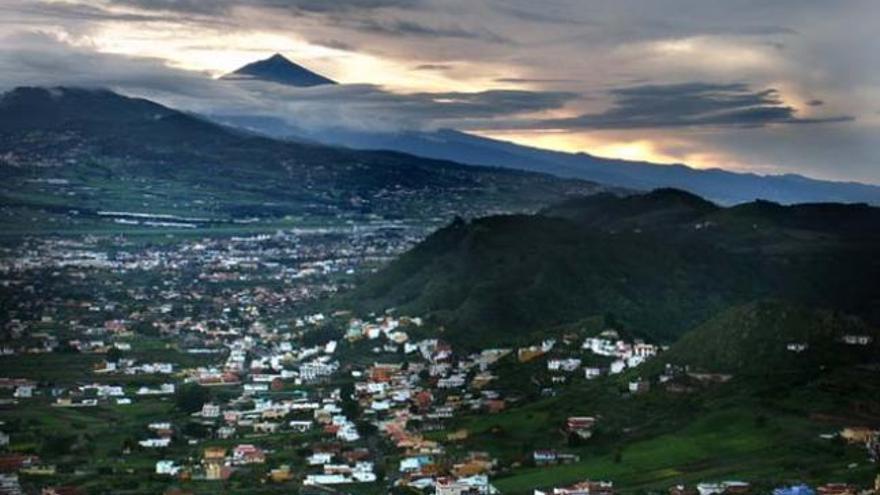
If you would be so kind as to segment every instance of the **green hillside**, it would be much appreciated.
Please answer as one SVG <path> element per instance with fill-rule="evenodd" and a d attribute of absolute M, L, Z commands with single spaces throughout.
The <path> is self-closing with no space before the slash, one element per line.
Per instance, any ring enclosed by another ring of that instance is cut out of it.
<path fill-rule="evenodd" d="M 721 311 L 735 305 L 769 297 L 833 309 L 864 317 L 869 323 L 880 321 L 880 295 L 875 282 L 880 274 L 880 210 L 860 205 L 807 205 L 787 207 L 763 203 L 721 208 L 686 193 L 665 189 L 641 196 L 619 197 L 603 194 L 564 203 L 532 216 L 498 216 L 466 222 L 459 220 L 440 230 L 347 296 L 347 304 L 368 312 L 395 307 L 408 314 L 424 314 L 447 329 L 447 337 L 467 345 L 520 341 L 551 327 L 593 316 L 610 316 L 634 334 L 669 342 Z"/>
<path fill-rule="evenodd" d="M 763 302 L 738 306 L 725 311 L 686 334 L 662 357 L 662 361 L 689 366 L 706 371 L 741 374 L 795 373 L 806 370 L 825 369 L 861 362 L 868 362 L 880 356 L 880 333 L 877 328 L 868 326 L 862 319 L 829 311 L 788 305 L 777 302 Z M 847 336 L 866 336 L 871 340 L 868 345 L 847 344 L 843 339 Z"/>
<path fill-rule="evenodd" d="M 880 425 L 879 332 L 853 317 L 776 302 L 760 302 L 731 308 L 685 335 L 666 352 L 628 373 L 590 381 L 573 380 L 551 397 L 529 396 L 530 380 L 519 380 L 527 400 L 501 414 L 468 416 L 455 421 L 448 430 L 467 429 L 471 435 L 457 447 L 461 449 L 488 449 L 510 467 L 497 480 L 496 486 L 506 493 L 530 493 L 534 488 L 558 486 L 584 479 L 612 479 L 623 493 L 639 493 L 644 490 L 663 490 L 675 484 L 734 479 L 750 480 L 759 493 L 784 483 L 846 481 L 868 484 L 876 474 L 875 466 L 867 462 L 865 448 L 819 437 L 850 425 Z M 594 437 L 585 442 L 573 442 L 559 430 L 567 416 L 590 415 L 599 418 Z M 551 467 L 534 467 L 528 458 L 534 449 L 550 449 L 579 454 L 579 462 Z M 721 383 L 690 377 L 684 370 L 729 373 L 729 380 Z M 874 337 L 870 346 L 844 345 L 838 339 L 853 332 Z M 631 394 L 626 383 L 637 378 L 651 382 L 650 391 Z M 786 349 L 787 342 L 806 341 L 814 347 L 797 354 Z M 666 369 L 665 363 L 678 364 L 677 372 Z M 661 384 L 660 373 L 675 377 Z"/>

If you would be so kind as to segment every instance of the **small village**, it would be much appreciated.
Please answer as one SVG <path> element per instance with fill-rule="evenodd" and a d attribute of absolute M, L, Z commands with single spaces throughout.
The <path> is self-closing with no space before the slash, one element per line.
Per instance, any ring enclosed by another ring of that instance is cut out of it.
<path fill-rule="evenodd" d="M 554 385 L 573 379 L 594 380 L 636 369 L 662 351 L 661 347 L 639 341 L 627 342 L 610 330 L 579 342 L 547 340 L 525 347 L 489 349 L 462 356 L 440 338 L 414 339 L 424 325 L 422 318 L 387 315 L 366 320 L 342 315 L 312 314 L 296 320 L 295 327 L 307 332 L 323 326 L 327 320 L 348 319 L 343 338 L 304 348 L 259 326 L 240 333 L 195 327 L 182 331 L 198 338 L 200 344 L 187 352 L 219 358 L 210 366 L 184 367 L 167 362 L 140 363 L 120 356 L 132 350 L 126 321 L 115 321 L 99 340 L 67 342 L 76 352 L 98 356 L 101 363 L 91 371 L 96 381 L 72 387 L 44 387 L 34 381 L 3 377 L 0 388 L 13 391 L 5 407 L 27 407 L 30 401 L 50 401 L 53 408 L 129 407 L 141 401 L 169 400 L 183 387 L 222 388 L 229 400 L 202 402 L 185 423 L 158 418 L 143 425 L 145 434 L 122 450 L 123 457 L 136 449 L 166 455 L 182 442 L 185 451 L 200 454 L 156 459 L 154 475 L 181 480 L 222 481 L 258 465 L 269 483 L 299 483 L 304 487 L 331 487 L 384 482 L 387 487 L 411 487 L 427 493 L 447 495 L 495 494 L 491 479 L 500 466 L 494 457 L 482 451 L 453 452 L 449 447 L 468 436 L 468 430 L 450 431 L 442 439 L 430 434 L 458 416 L 500 413 L 512 404 L 493 388 L 495 365 L 504 358 L 521 363 L 543 361 Z M 52 475 L 56 468 L 32 455 L 2 454 L 4 493 L 16 493 L 17 473 L 27 476 Z M 748 481 L 727 481 L 670 487 L 670 494 L 712 495 L 749 493 Z M 570 486 L 535 490 L 535 495 L 578 495 L 615 493 L 612 480 L 585 480 Z M 864 444 L 874 463 L 880 455 L 880 431 L 851 426 L 835 434 L 850 444 Z M 265 439 L 278 436 L 307 445 L 299 466 L 274 461 L 276 450 Z M 813 487 L 779 487 L 773 495 L 838 495 L 867 493 L 847 484 Z M 572 416 L 559 426 L 559 431 L 589 441 L 598 420 L 585 411 L 583 416 Z M 577 462 L 578 456 L 555 450 L 534 450 L 531 461 L 535 467 Z M 378 436 L 394 448 L 395 463 L 379 468 L 370 436 Z M 375 360 L 368 364 L 345 363 L 341 354 L 358 347 Z M 110 385 L 115 377 L 150 377 L 154 386 Z M 627 392 L 637 394 L 648 390 L 652 381 L 630 380 Z M 659 386 L 673 379 L 678 371 L 668 368 L 653 385 Z M 584 359 L 603 357 L 608 365 L 583 365 Z M 0 439 L 6 447 L 15 439 L 5 432 Z M 202 431 L 193 435 L 193 423 Z M 170 333 L 180 339 L 179 329 Z"/>

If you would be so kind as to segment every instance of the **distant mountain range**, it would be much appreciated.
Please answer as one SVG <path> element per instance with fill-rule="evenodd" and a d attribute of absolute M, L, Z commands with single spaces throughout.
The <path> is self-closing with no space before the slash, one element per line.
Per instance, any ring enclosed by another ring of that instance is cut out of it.
<path fill-rule="evenodd" d="M 880 205 L 880 187 L 856 182 L 839 182 L 814 179 L 795 174 L 773 175 L 733 172 L 718 168 L 708 169 L 695 169 L 682 164 L 664 165 L 653 163 L 603 158 L 585 153 L 569 153 L 530 147 L 447 129 L 431 132 L 413 132 L 393 134 L 359 134 L 351 132 L 330 133 L 324 142 L 352 147 L 358 149 L 382 149 L 395 150 L 422 156 L 477 165 L 493 165 L 552 174 L 562 177 L 578 178 L 625 188 L 645 190 L 667 187 L 684 189 L 722 204 L 729 205 L 761 199 L 787 204 L 811 202 L 861 202 Z"/>
<path fill-rule="evenodd" d="M 278 53 L 268 58 L 248 64 L 224 76 L 220 79 L 229 80 L 242 80 L 253 79 L 262 80 L 299 87 L 306 87 L 337 84 L 336 82 L 309 70 L 293 62 Z"/>
<path fill-rule="evenodd" d="M 568 200 L 530 216 L 495 216 L 467 222 L 459 220 L 440 230 L 358 287 L 346 300 L 350 306 L 366 312 L 395 308 L 405 314 L 419 314 L 445 329 L 444 338 L 469 346 L 527 343 L 559 333 L 553 329 L 587 319 L 611 319 L 635 334 L 653 340 L 672 342 L 683 333 L 729 307 L 768 298 L 860 316 L 873 325 L 880 323 L 880 295 L 874 282 L 880 275 L 880 209 L 863 205 L 819 204 L 787 206 L 761 201 L 725 208 L 681 190 L 661 189 L 643 195 L 619 196 L 601 194 Z"/>
<path fill-rule="evenodd" d="M 880 187 L 860 183 L 817 180 L 794 174 L 766 175 L 732 172 L 720 169 L 696 169 L 683 165 L 668 165 L 603 158 L 584 153 L 568 153 L 535 148 L 452 130 L 375 133 L 339 128 L 335 130 L 315 132 L 289 125 L 279 119 L 224 115 L 219 120 L 235 125 L 239 125 L 277 137 L 303 139 L 359 149 L 394 150 L 421 156 L 475 165 L 496 166 L 552 174 L 560 177 L 577 178 L 625 188 L 647 190 L 664 187 L 685 189 L 722 204 L 733 204 L 761 199 L 787 204 L 810 202 L 863 202 L 880 205 Z M 247 66 L 225 78 L 248 77 L 297 86 L 335 83 L 299 66 L 279 55 Z"/>
<path fill-rule="evenodd" d="M 0 97 L 0 207 L 57 212 L 76 211 L 80 216 L 105 210 L 172 214 L 219 219 L 282 217 L 288 215 L 354 216 L 388 218 L 448 219 L 455 215 L 478 216 L 494 212 L 533 210 L 567 195 L 595 192 L 603 188 L 588 182 L 500 168 L 474 167 L 393 152 L 364 151 L 278 140 L 231 128 L 145 100 L 122 96 L 109 90 L 63 88 L 18 88 Z M 11 222 L 26 216 L 5 209 Z"/>

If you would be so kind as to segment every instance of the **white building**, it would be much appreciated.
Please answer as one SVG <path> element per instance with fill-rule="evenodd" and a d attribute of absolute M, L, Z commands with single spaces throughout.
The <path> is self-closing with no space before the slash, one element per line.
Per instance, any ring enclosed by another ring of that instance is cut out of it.
<path fill-rule="evenodd" d="M 201 416 L 207 418 L 216 418 L 220 416 L 221 412 L 219 404 L 209 403 L 205 403 L 202 407 Z"/>
<path fill-rule="evenodd" d="M 149 448 L 162 448 L 170 446 L 171 438 L 153 438 L 151 439 L 142 440 L 138 442 L 142 447 Z"/>
<path fill-rule="evenodd" d="M 559 371 L 572 372 L 578 369 L 581 364 L 581 360 L 576 358 L 571 358 L 567 359 L 554 359 L 548 360 L 547 365 L 547 369 L 550 371 Z"/>
<path fill-rule="evenodd" d="M 166 475 L 175 475 L 180 471 L 180 467 L 174 465 L 174 460 L 161 460 L 156 462 L 155 469 L 155 474 Z"/>
<path fill-rule="evenodd" d="M 327 464 L 331 462 L 333 458 L 333 454 L 324 452 L 316 452 L 307 458 L 307 463 L 312 466 L 319 465 L 323 465 Z"/>
<path fill-rule="evenodd" d="M 866 335 L 856 335 L 848 334 L 843 336 L 843 342 L 849 345 L 860 345 L 865 346 L 870 344 L 873 340 L 872 336 Z"/>
<path fill-rule="evenodd" d="M 623 372 L 626 368 L 626 362 L 622 360 L 616 360 L 611 363 L 609 370 L 609 374 L 618 374 Z"/>
<path fill-rule="evenodd" d="M 601 369 L 597 367 L 588 367 L 584 369 L 585 379 L 591 380 L 600 377 L 602 373 Z"/>
<path fill-rule="evenodd" d="M 17 398 L 29 398 L 33 397 L 34 386 L 28 385 L 19 385 L 15 390 L 13 395 Z"/>

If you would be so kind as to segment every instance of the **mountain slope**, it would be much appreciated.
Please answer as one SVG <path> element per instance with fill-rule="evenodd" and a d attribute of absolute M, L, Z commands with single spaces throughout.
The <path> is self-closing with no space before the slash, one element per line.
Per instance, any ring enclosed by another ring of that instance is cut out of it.
<path fill-rule="evenodd" d="M 771 301 L 766 301 L 733 307 L 723 312 L 686 334 L 662 356 L 662 361 L 685 365 L 701 370 L 728 373 L 790 373 L 798 370 L 817 369 L 870 361 L 876 359 L 880 350 L 880 332 L 860 319 L 829 311 Z M 842 340 L 846 335 L 871 337 L 871 342 L 866 345 L 847 344 Z M 788 350 L 789 344 L 804 345 L 799 351 Z"/>
<path fill-rule="evenodd" d="M 550 327 L 610 313 L 629 330 L 649 338 L 669 341 L 730 306 L 770 296 L 844 311 L 880 322 L 880 295 L 873 280 L 880 275 L 880 262 L 875 258 L 880 246 L 880 209 L 856 205 L 773 205 L 771 213 L 764 212 L 764 202 L 723 209 L 682 191 L 662 190 L 645 195 L 619 198 L 607 195 L 567 202 L 532 216 L 500 216 L 452 224 L 429 237 L 347 297 L 352 306 L 374 311 L 397 306 L 403 313 L 428 315 L 446 328 L 448 338 L 469 345 L 530 341 Z"/>
<path fill-rule="evenodd" d="M 352 147 L 358 149 L 382 149 L 395 150 L 422 156 L 470 164 L 499 166 L 553 174 L 561 177 L 578 178 L 631 189 L 649 190 L 666 187 L 684 189 L 722 204 L 728 205 L 762 199 L 788 204 L 807 202 L 862 202 L 880 205 L 880 187 L 866 184 L 817 180 L 794 174 L 761 176 L 756 174 L 732 172 L 720 169 L 696 169 L 683 165 L 669 165 L 603 158 L 584 153 L 569 153 L 535 148 L 446 129 L 432 132 L 367 133 L 342 130 L 313 134 L 300 130 L 293 134 L 332 144 Z M 275 128 L 290 134 L 290 129 L 267 122 L 258 129 L 271 133 Z"/>
<path fill-rule="evenodd" d="M 297 64 L 279 54 L 275 54 L 269 58 L 250 63 L 220 78 L 224 80 L 243 80 L 254 79 L 301 87 L 307 87 L 336 84 L 336 82 Z"/>
<path fill-rule="evenodd" d="M 450 129 L 431 131 L 372 132 L 334 127 L 328 122 L 318 131 L 302 128 L 278 118 L 242 115 L 215 116 L 219 121 L 254 130 L 278 138 L 294 138 L 363 150 L 393 150 L 424 157 L 475 165 L 496 166 L 551 174 L 561 177 L 582 179 L 629 189 L 648 190 L 659 188 L 675 188 L 687 190 L 722 204 L 729 205 L 761 199 L 787 204 L 810 202 L 863 202 L 880 206 L 880 186 L 853 182 L 841 182 L 817 180 L 795 174 L 765 175 L 732 172 L 720 169 L 696 169 L 680 164 L 662 165 L 654 163 L 603 158 L 584 153 L 570 153 L 537 148 L 479 136 Z M 255 79 L 297 86 L 311 86 L 337 83 L 277 55 L 249 64 L 220 79 Z"/>
<path fill-rule="evenodd" d="M 864 446 L 832 442 L 822 436 L 853 425 L 880 426 L 879 333 L 859 318 L 778 301 L 764 301 L 731 307 L 684 336 L 666 352 L 627 372 L 592 380 L 579 380 L 571 375 L 563 386 L 536 371 L 546 363 L 540 360 L 532 369 L 509 356 L 507 367 L 496 368 L 496 373 L 519 373 L 516 380 L 507 379 L 525 398 L 500 414 L 473 414 L 455 422 L 447 431 L 468 430 L 469 436 L 458 445 L 464 450 L 485 449 L 514 467 L 497 478 L 495 485 L 505 493 L 526 494 L 537 488 L 573 483 L 584 478 L 584 473 L 599 473 L 612 480 L 621 493 L 659 492 L 679 484 L 694 485 L 708 480 L 738 479 L 750 482 L 754 493 L 765 493 L 794 479 L 815 484 L 846 481 L 870 486 L 877 469 L 865 460 Z M 589 442 L 572 442 L 557 432 L 569 416 L 588 414 L 599 419 Z M 532 467 L 528 458 L 532 448 L 558 450 L 580 455 L 572 464 Z M 874 344 L 866 346 L 843 344 L 839 337 L 849 334 L 873 335 Z M 628 384 L 637 378 L 652 384 L 648 391 L 631 394 Z M 787 349 L 788 343 L 809 343 L 808 349 L 796 353 Z M 722 383 L 706 373 L 728 374 Z M 541 391 L 552 386 L 555 393 L 549 396 Z M 573 350 L 560 343 L 563 354 Z M 681 365 L 668 369 L 666 363 Z"/>
<path fill-rule="evenodd" d="M 75 210 L 85 215 L 107 210 L 202 216 L 225 219 L 311 214 L 437 219 L 456 215 L 481 215 L 491 212 L 534 209 L 569 194 L 599 190 L 595 184 L 496 168 L 478 168 L 391 152 L 370 152 L 275 140 L 229 128 L 141 99 L 128 98 L 108 91 L 70 88 L 18 88 L 0 98 L 0 164 L 2 205 L 58 211 Z M 4 221 L 16 222 L 21 212 L 3 209 Z"/>

